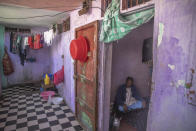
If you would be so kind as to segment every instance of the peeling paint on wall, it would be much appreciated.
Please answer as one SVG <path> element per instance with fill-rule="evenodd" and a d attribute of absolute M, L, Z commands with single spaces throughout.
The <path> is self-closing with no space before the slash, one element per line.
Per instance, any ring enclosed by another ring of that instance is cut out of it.
<path fill-rule="evenodd" d="M 172 70 L 176 69 L 175 68 L 175 65 L 168 64 L 168 67 Z"/>
<path fill-rule="evenodd" d="M 189 62 L 190 58 L 194 50 L 192 49 L 195 45 L 196 37 L 192 37 L 196 34 L 195 30 L 196 24 L 196 16 L 195 12 L 196 0 L 190 0 L 187 4 L 187 1 L 169 0 L 161 0 L 155 2 L 155 12 L 156 12 L 154 20 L 155 20 L 154 37 L 154 42 L 157 42 L 156 45 L 157 48 L 154 48 L 154 54 L 156 61 L 154 65 L 153 76 L 154 86 L 154 90 L 151 99 L 152 105 L 149 110 L 148 118 L 147 131 L 183 131 L 187 130 L 191 131 L 195 131 L 196 127 L 196 119 L 195 106 L 189 105 L 185 94 L 186 94 L 189 89 L 184 88 L 185 86 L 185 82 L 191 83 L 190 78 L 188 71 L 191 68 L 195 68 L 196 63 L 195 60 Z M 168 66 L 168 64 L 175 65 L 175 69 L 171 70 Z M 160 63 L 167 65 L 164 67 L 160 67 Z M 164 23 L 164 27 L 162 24 L 159 23 Z M 175 117 L 175 120 L 171 119 Z M 195 84 L 195 81 L 192 82 Z M 163 32 L 160 31 L 163 30 Z"/>
<path fill-rule="evenodd" d="M 181 86 L 185 86 L 185 80 L 178 80 L 176 84 L 176 86 L 177 88 Z"/>
<path fill-rule="evenodd" d="M 162 39 L 164 31 L 164 24 L 163 23 L 159 23 L 159 29 L 158 42 L 158 47 L 159 47 L 162 41 Z"/>

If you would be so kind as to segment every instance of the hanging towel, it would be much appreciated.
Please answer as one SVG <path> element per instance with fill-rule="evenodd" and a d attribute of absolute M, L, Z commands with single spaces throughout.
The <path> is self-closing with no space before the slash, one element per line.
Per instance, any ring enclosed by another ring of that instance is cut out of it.
<path fill-rule="evenodd" d="M 43 47 L 43 42 L 42 44 L 43 40 L 43 39 L 41 35 L 39 34 L 38 34 L 34 36 L 34 49 L 39 49 Z"/>
<path fill-rule="evenodd" d="M 43 48 L 44 40 L 44 35 L 42 33 L 40 36 L 40 48 Z"/>
<path fill-rule="evenodd" d="M 57 85 L 62 82 L 64 81 L 64 66 L 62 66 L 62 69 L 58 71 L 54 74 L 54 84 Z"/>
<path fill-rule="evenodd" d="M 33 44 L 33 38 L 34 37 L 30 36 L 28 38 L 28 43 L 29 47 L 33 49 L 34 45 Z"/>
<path fill-rule="evenodd" d="M 20 37 L 15 33 L 11 33 L 10 36 L 10 53 L 11 51 L 14 55 L 15 54 L 19 53 L 19 49 Z"/>
<path fill-rule="evenodd" d="M 100 37 L 100 41 L 107 43 L 123 38 L 124 36 L 134 29 L 147 22 L 154 16 L 154 8 L 152 8 L 141 11 L 131 14 L 124 15 L 120 14 L 120 0 L 112 0 L 112 1 L 109 5 L 105 13 L 104 18 L 102 24 L 101 32 Z"/>
<path fill-rule="evenodd" d="M 51 30 L 44 32 L 44 43 L 48 44 L 47 45 L 47 46 L 51 46 L 52 44 L 52 42 L 54 38 L 54 34 L 52 28 Z"/>
<path fill-rule="evenodd" d="M 24 45 L 25 47 L 29 45 L 28 42 L 28 37 L 25 37 L 24 40 Z"/>

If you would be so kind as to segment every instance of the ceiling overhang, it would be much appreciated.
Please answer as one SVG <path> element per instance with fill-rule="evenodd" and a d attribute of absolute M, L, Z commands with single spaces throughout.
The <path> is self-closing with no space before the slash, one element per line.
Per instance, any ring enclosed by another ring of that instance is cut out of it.
<path fill-rule="evenodd" d="M 84 0 L 0 0 L 0 3 L 9 4 L 15 5 L 28 7 L 35 8 L 41 8 L 45 7 L 45 9 L 50 10 L 57 11 L 61 12 L 67 10 L 72 10 L 82 5 L 82 1 Z"/>
<path fill-rule="evenodd" d="M 19 0 L 21 1 L 15 0 L 0 0 L 0 24 L 4 24 L 25 26 L 34 27 L 38 26 L 45 27 L 49 27 L 53 24 L 55 24 L 65 19 L 69 16 L 69 12 L 72 10 L 77 9 L 82 5 L 82 0 Z M 8 19 L 10 18 L 15 18 L 13 19 Z M 16 18 L 21 18 L 19 19 Z"/>

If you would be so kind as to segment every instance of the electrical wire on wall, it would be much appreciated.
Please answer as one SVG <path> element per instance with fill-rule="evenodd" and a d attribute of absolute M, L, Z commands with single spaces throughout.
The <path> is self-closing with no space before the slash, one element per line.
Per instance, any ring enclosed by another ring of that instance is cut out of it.
<path fill-rule="evenodd" d="M 76 9 L 68 10 L 52 15 L 45 15 L 35 16 L 25 17 L 13 18 L 9 17 L 11 18 L 5 17 L 0 17 L 0 19 L 29 19 L 43 17 L 54 17 L 65 13 L 80 9 L 83 9 L 81 8 L 74 8 Z M 41 7 L 43 8 L 39 7 L 41 8 L 24 8 L 27 9 L 40 9 L 55 8 L 60 8 L 58 7 Z M 95 8 L 99 9 L 104 13 L 105 12 L 102 8 L 98 7 L 88 7 L 91 8 Z M 65 7 L 67 7 L 69 7 L 68 6 L 64 6 Z M 74 7 L 73 6 L 69 6 L 70 7 Z M 22 7 L 17 7 L 20 8 Z M 2 6 L 1 4 L 0 6 Z M 62 7 L 64 7 L 62 6 L 60 6 Z"/>

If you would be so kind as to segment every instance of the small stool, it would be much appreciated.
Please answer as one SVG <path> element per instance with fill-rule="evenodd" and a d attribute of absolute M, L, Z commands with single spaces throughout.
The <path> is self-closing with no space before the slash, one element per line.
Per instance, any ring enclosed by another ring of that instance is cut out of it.
<path fill-rule="evenodd" d="M 55 87 L 54 83 L 49 83 L 51 84 L 47 85 L 42 84 L 42 88 L 44 89 L 45 92 L 48 88 L 54 88 Z"/>

